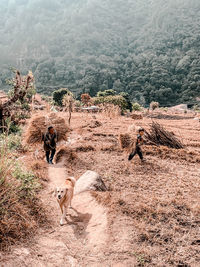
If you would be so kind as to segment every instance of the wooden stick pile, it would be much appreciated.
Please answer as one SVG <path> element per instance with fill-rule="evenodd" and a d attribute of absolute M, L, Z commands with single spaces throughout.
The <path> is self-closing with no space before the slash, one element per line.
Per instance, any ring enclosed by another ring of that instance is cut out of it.
<path fill-rule="evenodd" d="M 180 140 L 174 135 L 175 134 L 164 129 L 164 127 L 159 124 L 160 123 L 154 122 L 152 124 L 149 132 L 145 131 L 145 138 L 146 140 L 156 144 L 166 146 L 171 148 L 180 149 L 184 147 L 184 146 Z"/>

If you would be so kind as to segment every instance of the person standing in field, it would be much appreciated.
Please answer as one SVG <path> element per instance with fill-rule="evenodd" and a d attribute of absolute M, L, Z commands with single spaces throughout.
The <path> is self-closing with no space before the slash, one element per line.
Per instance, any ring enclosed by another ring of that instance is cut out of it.
<path fill-rule="evenodd" d="M 51 127 L 48 127 L 48 130 L 43 137 L 44 145 L 44 149 L 46 153 L 46 157 L 47 163 L 52 164 L 53 164 L 53 159 L 56 151 L 57 135 L 57 134 L 53 126 L 49 126 Z"/>
<path fill-rule="evenodd" d="M 138 154 L 142 162 L 144 162 L 143 154 L 142 151 L 141 147 L 144 143 L 143 134 L 144 136 L 144 129 L 142 128 L 139 129 L 139 134 L 137 136 L 136 144 L 134 149 L 130 154 L 128 158 L 129 161 L 132 160 L 133 157 L 137 154 Z"/>

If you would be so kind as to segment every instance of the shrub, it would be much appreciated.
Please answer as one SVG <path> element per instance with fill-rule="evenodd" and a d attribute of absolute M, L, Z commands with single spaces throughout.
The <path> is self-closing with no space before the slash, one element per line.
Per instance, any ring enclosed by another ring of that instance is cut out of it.
<path fill-rule="evenodd" d="M 111 104 L 116 105 L 120 107 L 122 111 L 126 110 L 126 106 L 127 104 L 126 100 L 123 96 L 119 95 L 111 96 L 112 95 L 105 97 L 100 96 L 102 97 L 95 97 L 92 99 L 94 104 L 96 105 L 103 104 Z"/>
<path fill-rule="evenodd" d="M 8 151 L 16 150 L 20 150 L 22 147 L 21 140 L 21 136 L 15 134 L 11 134 L 6 137 L 5 137 L 6 136 L 2 134 L 1 136 L 0 134 L 0 140 L 1 144 L 4 142 L 5 138 L 8 140 L 6 141 L 7 145 L 6 149 L 10 150 Z"/>
<path fill-rule="evenodd" d="M 36 196 L 36 192 L 40 189 L 40 184 L 36 176 L 31 172 L 26 170 L 22 164 L 16 162 L 15 156 L 10 148 L 8 137 L 3 134 L 0 138 L 0 201 L 0 250 L 5 250 L 12 244 L 19 240 L 24 238 L 32 233 L 37 229 L 40 224 L 44 223 L 47 219 L 42 205 Z M 13 150 L 15 148 L 11 146 Z"/>
<path fill-rule="evenodd" d="M 84 105 L 88 105 L 91 99 L 91 96 L 87 93 L 83 94 L 81 96 L 81 101 Z"/>
<path fill-rule="evenodd" d="M 25 110 L 30 111 L 30 105 L 26 102 L 24 102 L 21 106 L 21 108 Z"/>
<path fill-rule="evenodd" d="M 30 198 L 34 197 L 36 192 L 40 187 L 40 185 L 37 179 L 33 173 L 29 171 L 24 170 L 22 166 L 19 164 L 15 164 L 15 166 L 13 170 L 12 175 L 15 179 L 19 180 L 20 184 L 20 185 L 18 188 L 19 196 L 24 199 L 26 198 Z"/>
<path fill-rule="evenodd" d="M 21 131 L 21 130 L 20 126 L 16 125 L 13 121 L 10 125 L 9 130 L 9 134 L 12 133 L 17 133 Z"/>
<path fill-rule="evenodd" d="M 196 104 L 195 106 L 194 104 L 193 110 L 196 112 L 200 112 L 200 106 Z"/>
<path fill-rule="evenodd" d="M 77 100 L 75 100 L 74 105 L 74 107 L 78 107 L 76 108 L 81 107 L 81 101 Z"/>
<path fill-rule="evenodd" d="M 157 108 L 159 108 L 159 103 L 157 102 L 151 102 L 150 105 L 150 109 L 155 110 Z"/>
<path fill-rule="evenodd" d="M 112 89 L 107 89 L 109 90 L 100 91 L 97 93 L 97 97 L 103 97 L 112 96 L 116 95 L 116 91 Z"/>
<path fill-rule="evenodd" d="M 142 109 L 142 108 L 139 103 L 133 103 L 132 106 L 132 110 L 135 111 L 141 111 Z"/>
<path fill-rule="evenodd" d="M 131 113 L 133 109 L 132 104 L 130 99 L 130 95 L 129 94 L 125 92 L 122 92 L 119 94 L 125 98 L 127 103 L 126 108 L 126 109 L 130 110 Z"/>
<path fill-rule="evenodd" d="M 59 106 L 63 106 L 63 102 L 61 101 L 63 101 L 63 97 L 66 95 L 72 95 L 72 93 L 66 88 L 62 88 L 53 92 L 53 100 L 55 104 Z"/>

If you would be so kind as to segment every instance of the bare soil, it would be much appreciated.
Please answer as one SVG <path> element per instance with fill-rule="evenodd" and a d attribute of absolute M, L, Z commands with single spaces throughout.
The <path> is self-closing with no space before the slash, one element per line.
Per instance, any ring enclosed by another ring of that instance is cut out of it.
<path fill-rule="evenodd" d="M 121 150 L 119 146 L 118 137 L 120 133 L 125 133 L 134 120 L 124 117 L 108 118 L 99 114 L 74 113 L 71 122 L 72 129 L 67 144 L 76 154 L 74 160 L 63 159 L 63 161 L 49 168 L 49 177 L 46 188 L 39 194 L 48 212 L 51 223 L 46 229 L 38 229 L 38 234 L 27 243 L 12 248 L 11 254 L 1 255 L 1 266 L 117 266 L 200 266 L 200 160 L 200 124 L 192 119 L 180 120 L 169 120 L 159 119 L 159 121 L 167 130 L 171 131 L 186 144 L 184 149 L 178 150 L 161 147 L 148 146 L 143 148 L 146 162 L 142 164 L 137 156 L 129 163 L 128 158 L 128 152 Z M 60 210 L 55 200 L 51 195 L 50 191 L 68 175 L 72 175 L 77 178 L 88 169 L 93 170 L 100 173 L 108 189 L 108 192 L 86 192 L 76 196 L 72 204 L 74 209 L 69 210 L 66 223 L 62 228 L 59 224 Z M 148 129 L 151 119 L 145 118 L 141 120 L 137 120 L 136 124 Z M 61 113 L 64 118 L 68 114 Z"/>

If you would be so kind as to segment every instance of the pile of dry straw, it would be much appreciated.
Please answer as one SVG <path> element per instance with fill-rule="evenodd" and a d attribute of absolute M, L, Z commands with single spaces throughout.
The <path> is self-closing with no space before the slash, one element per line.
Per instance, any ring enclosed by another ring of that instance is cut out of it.
<path fill-rule="evenodd" d="M 51 114 L 43 115 L 37 115 L 33 116 L 29 123 L 26 133 L 25 139 L 27 144 L 33 144 L 39 142 L 41 142 L 42 138 L 42 136 L 47 130 L 48 126 L 53 126 L 55 129 L 58 135 L 58 141 L 61 140 L 67 140 L 67 134 L 70 130 L 64 118 L 60 117 L 55 113 L 49 113 Z"/>

